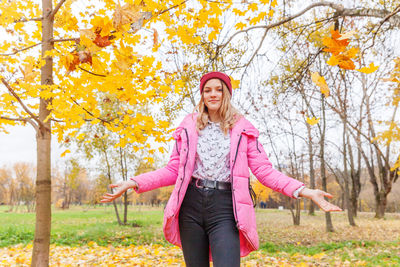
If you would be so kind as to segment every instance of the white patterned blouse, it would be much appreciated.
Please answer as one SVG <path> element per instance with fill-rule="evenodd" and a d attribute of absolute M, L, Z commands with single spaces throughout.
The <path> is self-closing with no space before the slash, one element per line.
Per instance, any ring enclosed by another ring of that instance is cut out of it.
<path fill-rule="evenodd" d="M 199 179 L 206 179 L 226 182 L 230 182 L 230 164 L 229 160 L 230 148 L 230 137 L 229 133 L 225 136 L 220 127 L 220 123 L 216 122 L 211 122 L 209 121 L 205 127 L 205 128 L 200 131 L 198 141 L 197 148 L 194 171 L 192 176 Z"/>

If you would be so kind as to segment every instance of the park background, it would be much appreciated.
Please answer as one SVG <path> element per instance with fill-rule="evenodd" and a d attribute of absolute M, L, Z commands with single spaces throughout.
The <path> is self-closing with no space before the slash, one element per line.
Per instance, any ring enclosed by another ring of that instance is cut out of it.
<path fill-rule="evenodd" d="M 165 166 L 174 144 L 170 134 L 185 115 L 192 112 L 199 99 L 199 78 L 206 72 L 218 69 L 230 75 L 234 84 L 233 103 L 260 131 L 260 139 L 276 169 L 302 181 L 310 187 L 326 190 L 335 195 L 332 201 L 346 211 L 332 214 L 321 212 L 306 200 L 291 200 L 264 187 L 252 176 L 251 183 L 255 192 L 261 249 L 242 260 L 247 265 L 399 265 L 400 230 L 399 141 L 400 136 L 398 106 L 400 98 L 399 1 L 166 1 L 1 1 L 1 19 L 0 76 L 2 83 L 0 94 L 0 205 L 2 224 L 0 228 L 0 265 L 41 266 L 64 264 L 88 266 L 107 265 L 183 265 L 180 250 L 166 243 L 162 235 L 162 212 L 172 188 L 163 188 L 139 195 L 130 192 L 110 205 L 99 204 L 100 196 L 106 192 L 108 184 Z"/>

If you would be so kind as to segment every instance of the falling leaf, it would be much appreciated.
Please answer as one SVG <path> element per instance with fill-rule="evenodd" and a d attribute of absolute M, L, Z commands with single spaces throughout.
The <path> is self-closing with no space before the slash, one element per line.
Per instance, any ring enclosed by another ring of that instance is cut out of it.
<path fill-rule="evenodd" d="M 328 86 L 326 82 L 324 77 L 319 75 L 319 73 L 317 72 L 313 72 L 311 76 L 312 80 L 316 85 L 320 87 L 320 91 L 326 96 L 324 97 L 328 97 L 330 91 Z"/>
<path fill-rule="evenodd" d="M 375 66 L 373 62 L 367 67 L 363 67 L 359 69 L 357 69 L 357 71 L 367 74 L 369 74 L 375 72 L 379 67 L 380 66 Z"/>
<path fill-rule="evenodd" d="M 323 49 L 323 51 L 332 53 L 333 55 L 337 55 L 342 52 L 344 52 L 346 48 L 349 43 L 347 39 L 343 40 L 339 40 L 336 38 L 339 38 L 341 36 L 339 32 L 335 30 L 331 31 L 331 37 L 324 37 L 323 40 L 323 44 L 327 47 Z"/>
<path fill-rule="evenodd" d="M 311 125 L 315 125 L 316 124 L 319 122 L 320 118 L 311 117 L 313 118 L 311 118 L 307 117 L 306 120 L 307 123 Z"/>

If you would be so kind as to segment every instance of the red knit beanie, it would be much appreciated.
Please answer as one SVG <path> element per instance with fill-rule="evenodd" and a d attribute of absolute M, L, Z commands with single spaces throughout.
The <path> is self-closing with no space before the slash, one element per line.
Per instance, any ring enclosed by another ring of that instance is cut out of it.
<path fill-rule="evenodd" d="M 210 72 L 206 74 L 202 76 L 202 77 L 200 80 L 200 93 L 202 93 L 204 85 L 205 85 L 208 80 L 215 78 L 217 78 L 223 81 L 227 86 L 231 95 L 232 95 L 232 89 L 231 80 L 229 76 L 221 72 Z"/>

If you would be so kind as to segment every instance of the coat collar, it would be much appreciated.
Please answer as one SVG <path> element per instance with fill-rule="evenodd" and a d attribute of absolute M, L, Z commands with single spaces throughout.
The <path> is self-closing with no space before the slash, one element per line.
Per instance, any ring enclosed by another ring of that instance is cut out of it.
<path fill-rule="evenodd" d="M 236 123 L 230 132 L 230 134 L 231 138 L 237 136 L 238 136 L 243 133 L 244 134 L 249 136 L 253 136 L 257 138 L 259 136 L 259 132 L 243 115 Z M 174 140 L 175 139 L 179 139 L 181 134 L 181 131 L 185 128 L 188 132 L 188 136 L 196 136 L 196 140 L 197 140 L 198 132 L 197 134 L 196 127 L 196 121 L 198 114 L 199 113 L 191 113 L 193 114 L 188 114 L 183 120 L 181 123 L 173 133 Z"/>

